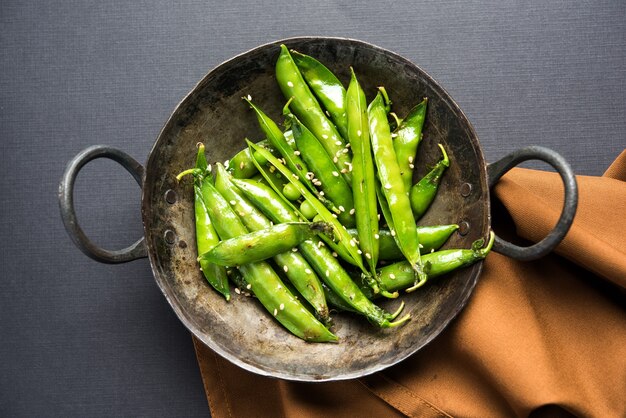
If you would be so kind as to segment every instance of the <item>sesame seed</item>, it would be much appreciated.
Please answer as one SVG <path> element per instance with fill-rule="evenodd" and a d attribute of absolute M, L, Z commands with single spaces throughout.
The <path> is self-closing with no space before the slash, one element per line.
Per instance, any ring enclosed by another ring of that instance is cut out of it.
<path fill-rule="evenodd" d="M 419 244 L 419 248 L 423 248 L 424 246 L 421 244 Z"/>
<path fill-rule="evenodd" d="M 241 293 L 240 289 L 237 287 L 236 286 L 235 291 L 238 295 L 239 294 Z"/>
<path fill-rule="evenodd" d="M 229 202 L 231 205 L 235 205 L 236 203 L 236 201 L 234 200 L 230 200 L 230 202 Z"/>
<path fill-rule="evenodd" d="M 252 96 L 249 94 L 248 93 L 247 98 L 250 102 L 252 100 Z"/>
<path fill-rule="evenodd" d="M 330 273 L 329 270 L 325 270 L 327 271 L 325 273 L 326 277 L 330 277 Z"/>
<path fill-rule="evenodd" d="M 355 208 L 352 208 L 349 212 L 350 215 L 354 215 L 355 211 Z"/>
<path fill-rule="evenodd" d="M 338 157 L 336 156 L 333 157 L 333 162 L 336 163 L 338 162 Z"/>
<path fill-rule="evenodd" d="M 322 138 L 324 139 L 328 139 L 328 135 L 324 134 L 322 134 Z"/>
<path fill-rule="evenodd" d="M 414 158 L 411 156 L 408 157 L 408 162 L 411 163 L 413 163 Z"/>
<path fill-rule="evenodd" d="M 361 130 L 357 130 L 357 136 L 359 136 L 359 138 L 362 134 Z"/>
<path fill-rule="evenodd" d="M 349 151 L 349 149 L 345 148 L 341 151 L 345 154 L 347 154 Z"/>
<path fill-rule="evenodd" d="M 247 284 L 246 288 L 249 290 L 253 287 L 252 286 L 251 284 Z"/>
<path fill-rule="evenodd" d="M 298 156 L 302 154 L 301 153 L 299 150 L 295 150 L 294 153 L 294 155 Z"/>
<path fill-rule="evenodd" d="M 226 160 L 224 163 L 225 168 L 228 168 L 229 166 L 230 160 Z"/>
<path fill-rule="evenodd" d="M 288 81 L 287 84 L 289 87 L 293 87 L 294 86 L 292 82 L 290 81 Z"/>
<path fill-rule="evenodd" d="M 344 167 L 341 171 L 341 173 L 345 174 L 345 172 L 346 174 L 348 170 L 345 168 Z"/>
<path fill-rule="evenodd" d="M 245 165 L 246 164 L 242 161 L 242 163 L 241 161 L 239 167 L 242 171 L 244 169 Z"/>
<path fill-rule="evenodd" d="M 398 134 L 396 133 L 391 133 L 391 137 L 394 138 L 398 136 Z"/>
<path fill-rule="evenodd" d="M 339 140 L 335 142 L 336 145 L 341 146 L 343 144 L 341 140 L 340 142 Z"/>
<path fill-rule="evenodd" d="M 240 217 L 245 217 L 246 215 L 247 214 L 243 211 L 239 211 L 238 213 Z"/>
<path fill-rule="evenodd" d="M 388 190 L 392 188 L 393 187 L 389 184 L 385 184 L 384 188 L 385 186 L 385 190 L 386 189 Z"/>
<path fill-rule="evenodd" d="M 280 310 L 284 310 L 285 306 L 282 302 L 279 306 L 279 308 Z"/>
<path fill-rule="evenodd" d="M 270 173 L 274 173 L 276 170 L 276 169 L 272 164 L 269 169 Z"/>
<path fill-rule="evenodd" d="M 334 213 L 330 214 L 336 219 L 337 219 L 337 215 Z"/>
<path fill-rule="evenodd" d="M 378 233 L 377 232 L 374 236 L 374 238 L 378 240 L 380 237 Z"/>
<path fill-rule="evenodd" d="M 356 242 L 353 238 L 351 241 L 350 239 L 350 245 L 352 246 L 356 246 Z"/>
<path fill-rule="evenodd" d="M 336 177 L 340 176 L 338 175 L 340 174 L 336 171 L 332 171 L 332 175 Z"/>
<path fill-rule="evenodd" d="M 289 270 L 287 265 L 283 266 L 283 269 L 285 273 L 289 271 L 287 270 Z"/>
<path fill-rule="evenodd" d="M 298 252 L 298 248 L 297 247 L 293 247 L 295 248 L 292 248 L 292 252 Z"/>
<path fill-rule="evenodd" d="M 397 278 L 396 277 L 395 274 L 391 273 L 389 274 L 389 278 L 393 280 Z"/>
<path fill-rule="evenodd" d="M 324 245 L 324 244 L 320 239 L 317 244 L 318 248 L 321 247 L 325 246 Z"/>
<path fill-rule="evenodd" d="M 344 207 L 340 205 L 338 208 L 340 212 L 345 212 L 345 208 Z"/>
<path fill-rule="evenodd" d="M 390 232 L 391 234 L 391 236 L 395 236 L 396 234 L 395 230 L 392 229 Z"/>
<path fill-rule="evenodd" d="M 312 274 L 312 271 L 308 268 L 306 268 L 305 271 L 306 274 Z"/>
<path fill-rule="evenodd" d="M 298 176 L 294 173 L 292 173 L 292 178 L 297 179 L 298 179 Z"/>
<path fill-rule="evenodd" d="M 377 214 L 377 217 L 380 222 L 381 215 L 379 214 Z"/>
<path fill-rule="evenodd" d="M 332 253 L 333 257 L 337 258 L 338 256 L 338 254 L 337 253 L 333 251 Z"/>
<path fill-rule="evenodd" d="M 325 111 L 325 112 L 328 117 L 330 117 L 330 114 L 328 110 Z"/>
<path fill-rule="evenodd" d="M 348 148 L 352 147 L 351 146 L 350 142 L 349 144 L 348 142 L 345 147 Z"/>
<path fill-rule="evenodd" d="M 274 309 L 273 315 L 276 316 L 278 312 L 277 309 Z"/>
<path fill-rule="evenodd" d="M 414 164 L 409 164 L 409 168 L 413 169 L 414 168 Z"/>
<path fill-rule="evenodd" d="M 371 259 L 371 255 L 370 254 L 366 252 L 365 255 L 365 256 L 367 259 Z"/>
<path fill-rule="evenodd" d="M 357 249 L 357 252 L 360 256 L 362 253 L 363 252 L 359 249 Z"/>
<path fill-rule="evenodd" d="M 319 192 L 320 196 L 324 196 L 324 192 L 322 191 Z"/>
<path fill-rule="evenodd" d="M 430 252 L 433 253 L 435 251 L 433 247 Z"/>
<path fill-rule="evenodd" d="M 208 166 L 208 171 L 209 173 L 212 172 L 212 166 L 210 163 Z"/>
<path fill-rule="evenodd" d="M 277 285 L 276 289 L 278 290 L 282 289 L 282 287 L 279 283 L 279 285 Z"/>

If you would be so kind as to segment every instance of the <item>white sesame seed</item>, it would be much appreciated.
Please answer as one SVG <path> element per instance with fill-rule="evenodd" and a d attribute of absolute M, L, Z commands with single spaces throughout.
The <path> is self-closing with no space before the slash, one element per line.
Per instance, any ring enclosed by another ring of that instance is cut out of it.
<path fill-rule="evenodd" d="M 365 256 L 367 259 L 371 259 L 371 255 L 370 254 L 366 252 L 365 255 Z"/>
<path fill-rule="evenodd" d="M 356 242 L 353 238 L 351 241 L 350 239 L 350 245 L 354 247 L 355 245 L 356 247 Z"/>
<path fill-rule="evenodd" d="M 332 175 L 336 177 L 340 176 L 338 175 L 340 174 L 336 171 L 332 171 Z"/>
<path fill-rule="evenodd" d="M 292 173 L 292 178 L 297 179 L 298 179 L 298 176 L 294 173 Z"/>
<path fill-rule="evenodd" d="M 409 168 L 414 169 L 414 164 L 409 164 Z"/>
<path fill-rule="evenodd" d="M 357 249 L 357 252 L 360 256 L 362 253 L 363 252 L 359 249 Z"/>
<path fill-rule="evenodd" d="M 338 211 L 345 212 L 345 208 L 344 207 L 340 205 L 338 208 L 340 210 Z"/>
<path fill-rule="evenodd" d="M 330 214 L 336 219 L 337 219 L 337 215 L 334 213 Z"/>
<path fill-rule="evenodd" d="M 379 214 L 377 214 L 377 217 L 380 222 L 381 215 Z"/>
<path fill-rule="evenodd" d="M 294 155 L 298 156 L 302 154 L 301 153 L 299 150 L 295 150 L 294 153 Z"/>
<path fill-rule="evenodd" d="M 289 87 L 293 87 L 294 86 L 292 82 L 290 81 L 288 81 L 287 84 Z"/>
<path fill-rule="evenodd" d="M 349 149 L 347 148 L 345 148 L 341 151 L 345 154 L 347 154 L 349 151 Z"/>
<path fill-rule="evenodd" d="M 285 273 L 289 271 L 287 270 L 289 270 L 287 265 L 283 266 L 283 269 Z"/>
<path fill-rule="evenodd" d="M 341 173 L 345 174 L 345 172 L 346 174 L 348 170 L 345 168 L 344 167 L 341 171 Z"/>
<path fill-rule="evenodd" d="M 377 232 L 374 236 L 374 238 L 378 240 L 380 237 L 380 236 Z"/>
<path fill-rule="evenodd" d="M 274 309 L 273 315 L 276 316 L 278 312 L 277 309 Z"/>
<path fill-rule="evenodd" d="M 389 278 L 393 280 L 397 278 L 396 277 L 395 274 L 391 273 L 389 274 Z"/>
<path fill-rule="evenodd" d="M 390 232 L 391 234 L 391 236 L 395 236 L 396 234 L 395 230 L 392 229 Z"/>
<path fill-rule="evenodd" d="M 424 246 L 421 244 L 419 244 L 419 248 L 423 248 Z"/>
<path fill-rule="evenodd" d="M 298 248 L 296 247 L 295 247 L 290 251 L 294 252 L 298 252 Z"/>
<path fill-rule="evenodd" d="M 393 187 L 389 184 L 385 184 L 384 188 L 385 186 L 385 190 L 386 189 L 388 190 L 392 188 Z"/>
<path fill-rule="evenodd" d="M 252 286 L 251 284 L 247 284 L 246 288 L 249 290 L 253 287 Z"/>
<path fill-rule="evenodd" d="M 433 247 L 430 252 L 433 253 L 435 251 Z"/>
<path fill-rule="evenodd" d="M 324 192 L 322 191 L 319 192 L 320 196 L 324 196 Z"/>
<path fill-rule="evenodd" d="M 350 143 L 346 143 L 346 146 L 344 147 L 349 148 L 351 147 L 351 144 Z"/>
<path fill-rule="evenodd" d="M 236 201 L 234 200 L 230 200 L 229 204 L 230 203 L 232 205 L 236 205 Z"/>
<path fill-rule="evenodd" d="M 327 269 L 325 273 L 326 277 L 330 277 L 330 271 L 328 270 Z"/>
<path fill-rule="evenodd" d="M 362 134 L 361 130 L 357 130 L 357 136 L 359 136 L 359 138 Z"/>
<path fill-rule="evenodd" d="M 339 146 L 343 144 L 341 140 L 340 142 L 339 140 L 334 143 Z"/>
<path fill-rule="evenodd" d="M 242 161 L 242 163 L 241 161 L 239 167 L 242 171 L 244 169 L 245 165 L 246 164 Z"/>
<path fill-rule="evenodd" d="M 212 166 L 210 163 L 208 166 L 208 171 L 209 173 L 212 172 Z"/>
<path fill-rule="evenodd" d="M 280 310 L 284 310 L 285 306 L 282 302 L 279 306 L 279 308 Z"/>
<path fill-rule="evenodd" d="M 236 286 L 235 291 L 238 295 L 239 294 L 241 293 L 240 289 L 237 287 Z"/>
<path fill-rule="evenodd" d="M 306 268 L 305 271 L 306 274 L 312 274 L 312 271 L 308 268 Z"/>
<path fill-rule="evenodd" d="M 324 139 L 328 139 L 328 135 L 324 134 L 322 134 L 322 138 Z"/>
<path fill-rule="evenodd" d="M 338 157 L 336 156 L 333 157 L 333 162 L 336 163 L 338 162 Z"/>
<path fill-rule="evenodd" d="M 337 253 L 333 251 L 332 253 L 333 257 L 337 258 L 338 256 L 338 254 Z"/>
<path fill-rule="evenodd" d="M 282 289 L 282 285 L 279 284 L 279 286 L 278 284 L 276 289 L 278 290 Z"/>
<path fill-rule="evenodd" d="M 328 117 L 330 117 L 330 114 L 328 110 L 325 111 L 325 112 Z"/>
<path fill-rule="evenodd" d="M 350 215 L 354 215 L 355 211 L 355 208 L 352 208 L 349 212 Z"/>
<path fill-rule="evenodd" d="M 408 162 L 411 163 L 413 163 L 414 158 L 411 156 L 408 157 Z"/>
<path fill-rule="evenodd" d="M 251 95 L 249 94 L 248 93 L 247 98 L 250 102 L 252 99 Z"/>
<path fill-rule="evenodd" d="M 398 134 L 396 133 L 391 133 L 391 137 L 394 138 L 398 136 Z"/>
<path fill-rule="evenodd" d="M 228 168 L 229 166 L 230 160 L 226 160 L 224 163 L 225 168 Z"/>

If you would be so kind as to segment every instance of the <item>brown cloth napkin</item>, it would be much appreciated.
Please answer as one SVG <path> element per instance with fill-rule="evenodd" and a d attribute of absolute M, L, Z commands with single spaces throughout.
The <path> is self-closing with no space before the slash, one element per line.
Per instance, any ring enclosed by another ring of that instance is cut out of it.
<path fill-rule="evenodd" d="M 443 417 L 579 416 L 584 417 L 626 417 L 626 154 L 625 150 L 602 177 L 578 176 L 579 206 L 573 227 L 554 253 L 538 261 L 520 262 L 493 252 L 487 257 L 481 277 L 467 306 L 443 333 L 422 350 L 394 367 L 361 379 L 327 383 L 297 383 L 257 376 L 235 366 L 218 356 L 198 341 L 194 342 L 211 413 L 214 418 L 235 417 Z M 493 192 L 511 217 L 504 221 L 494 214 L 494 230 L 515 224 L 514 235 L 533 242 L 540 240 L 555 224 L 562 206 L 563 189 L 559 174 L 516 168 L 502 178 Z"/>

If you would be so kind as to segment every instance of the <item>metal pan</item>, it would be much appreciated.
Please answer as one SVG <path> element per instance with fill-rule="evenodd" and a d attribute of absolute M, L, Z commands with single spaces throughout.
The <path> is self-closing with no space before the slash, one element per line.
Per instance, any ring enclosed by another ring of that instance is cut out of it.
<path fill-rule="evenodd" d="M 210 160 L 222 162 L 244 147 L 244 137 L 261 139 L 254 116 L 240 98 L 247 95 L 278 121 L 284 100 L 275 82 L 274 67 L 281 43 L 316 57 L 329 66 L 344 81 L 349 80 L 349 67 L 353 66 L 370 100 L 379 85 L 384 85 L 392 98 L 395 111 L 402 116 L 423 97 L 430 98 L 424 136 L 416 161 L 416 176 L 421 176 L 439 157 L 436 143 L 442 143 L 448 152 L 452 163 L 445 175 L 436 201 L 420 223 L 427 224 L 456 223 L 462 226 L 446 246 L 469 248 L 474 240 L 487 236 L 490 229 L 490 189 L 505 172 L 524 159 L 539 159 L 548 162 L 560 173 L 565 185 L 565 203 L 561 219 L 547 238 L 532 247 L 520 248 L 498 238 L 494 250 L 519 259 L 535 259 L 552 250 L 565 235 L 574 217 L 577 201 L 577 189 L 574 174 L 561 156 L 545 148 L 533 147 L 516 152 L 491 165 L 486 165 L 476 133 L 459 107 L 435 81 L 417 66 L 394 53 L 361 41 L 335 38 L 292 38 L 261 46 L 228 60 L 207 74 L 173 112 L 151 150 L 145 168 L 121 151 L 102 146 L 89 147 L 70 161 L 59 188 L 61 215 L 70 236 L 85 254 L 103 263 L 120 263 L 148 256 L 157 284 L 181 321 L 198 339 L 225 358 L 247 370 L 263 375 L 302 381 L 325 381 L 356 378 L 387 368 L 415 353 L 439 334 L 466 304 L 481 273 L 482 262 L 433 282 L 414 293 L 400 296 L 412 318 L 405 326 L 381 331 L 364 320 L 347 314 L 335 314 L 335 331 L 341 341 L 337 344 L 307 343 L 289 334 L 253 299 L 234 293 L 229 304 L 207 285 L 196 264 L 195 237 L 192 187 L 185 183 L 178 184 L 174 175 L 194 165 L 196 142 L 205 142 Z M 83 165 L 96 157 L 116 160 L 131 173 L 142 187 L 141 206 L 145 236 L 128 248 L 109 252 L 94 245 L 79 228 L 73 206 L 73 189 L 75 178 Z M 382 304 L 391 311 L 400 302 L 388 300 Z"/>

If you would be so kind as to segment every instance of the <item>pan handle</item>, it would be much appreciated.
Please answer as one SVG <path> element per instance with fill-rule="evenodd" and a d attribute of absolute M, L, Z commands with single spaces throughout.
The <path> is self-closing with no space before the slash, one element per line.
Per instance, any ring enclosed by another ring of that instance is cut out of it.
<path fill-rule="evenodd" d="M 564 205 L 559 219 L 553 230 L 543 239 L 534 245 L 527 247 L 519 247 L 496 236 L 493 249 L 498 252 L 515 259 L 527 261 L 541 258 L 550 252 L 562 241 L 572 224 L 577 209 L 578 195 L 578 189 L 575 175 L 566 160 L 558 153 L 550 149 L 539 146 L 529 146 L 512 152 L 487 167 L 489 188 L 493 187 L 505 173 L 515 166 L 527 160 L 541 160 L 551 165 L 559 173 L 564 184 Z"/>
<path fill-rule="evenodd" d="M 147 248 L 143 237 L 130 246 L 120 250 L 106 250 L 93 243 L 86 235 L 78 223 L 74 207 L 73 194 L 76 177 L 83 166 L 90 161 L 99 158 L 106 158 L 117 162 L 125 168 L 141 187 L 144 174 L 144 167 L 130 156 L 124 152 L 117 149 L 101 145 L 95 145 L 85 149 L 75 156 L 67 165 L 59 186 L 58 197 L 62 220 L 69 235 L 76 246 L 86 255 L 99 262 L 111 264 L 123 263 L 137 259 L 147 257 Z"/>

